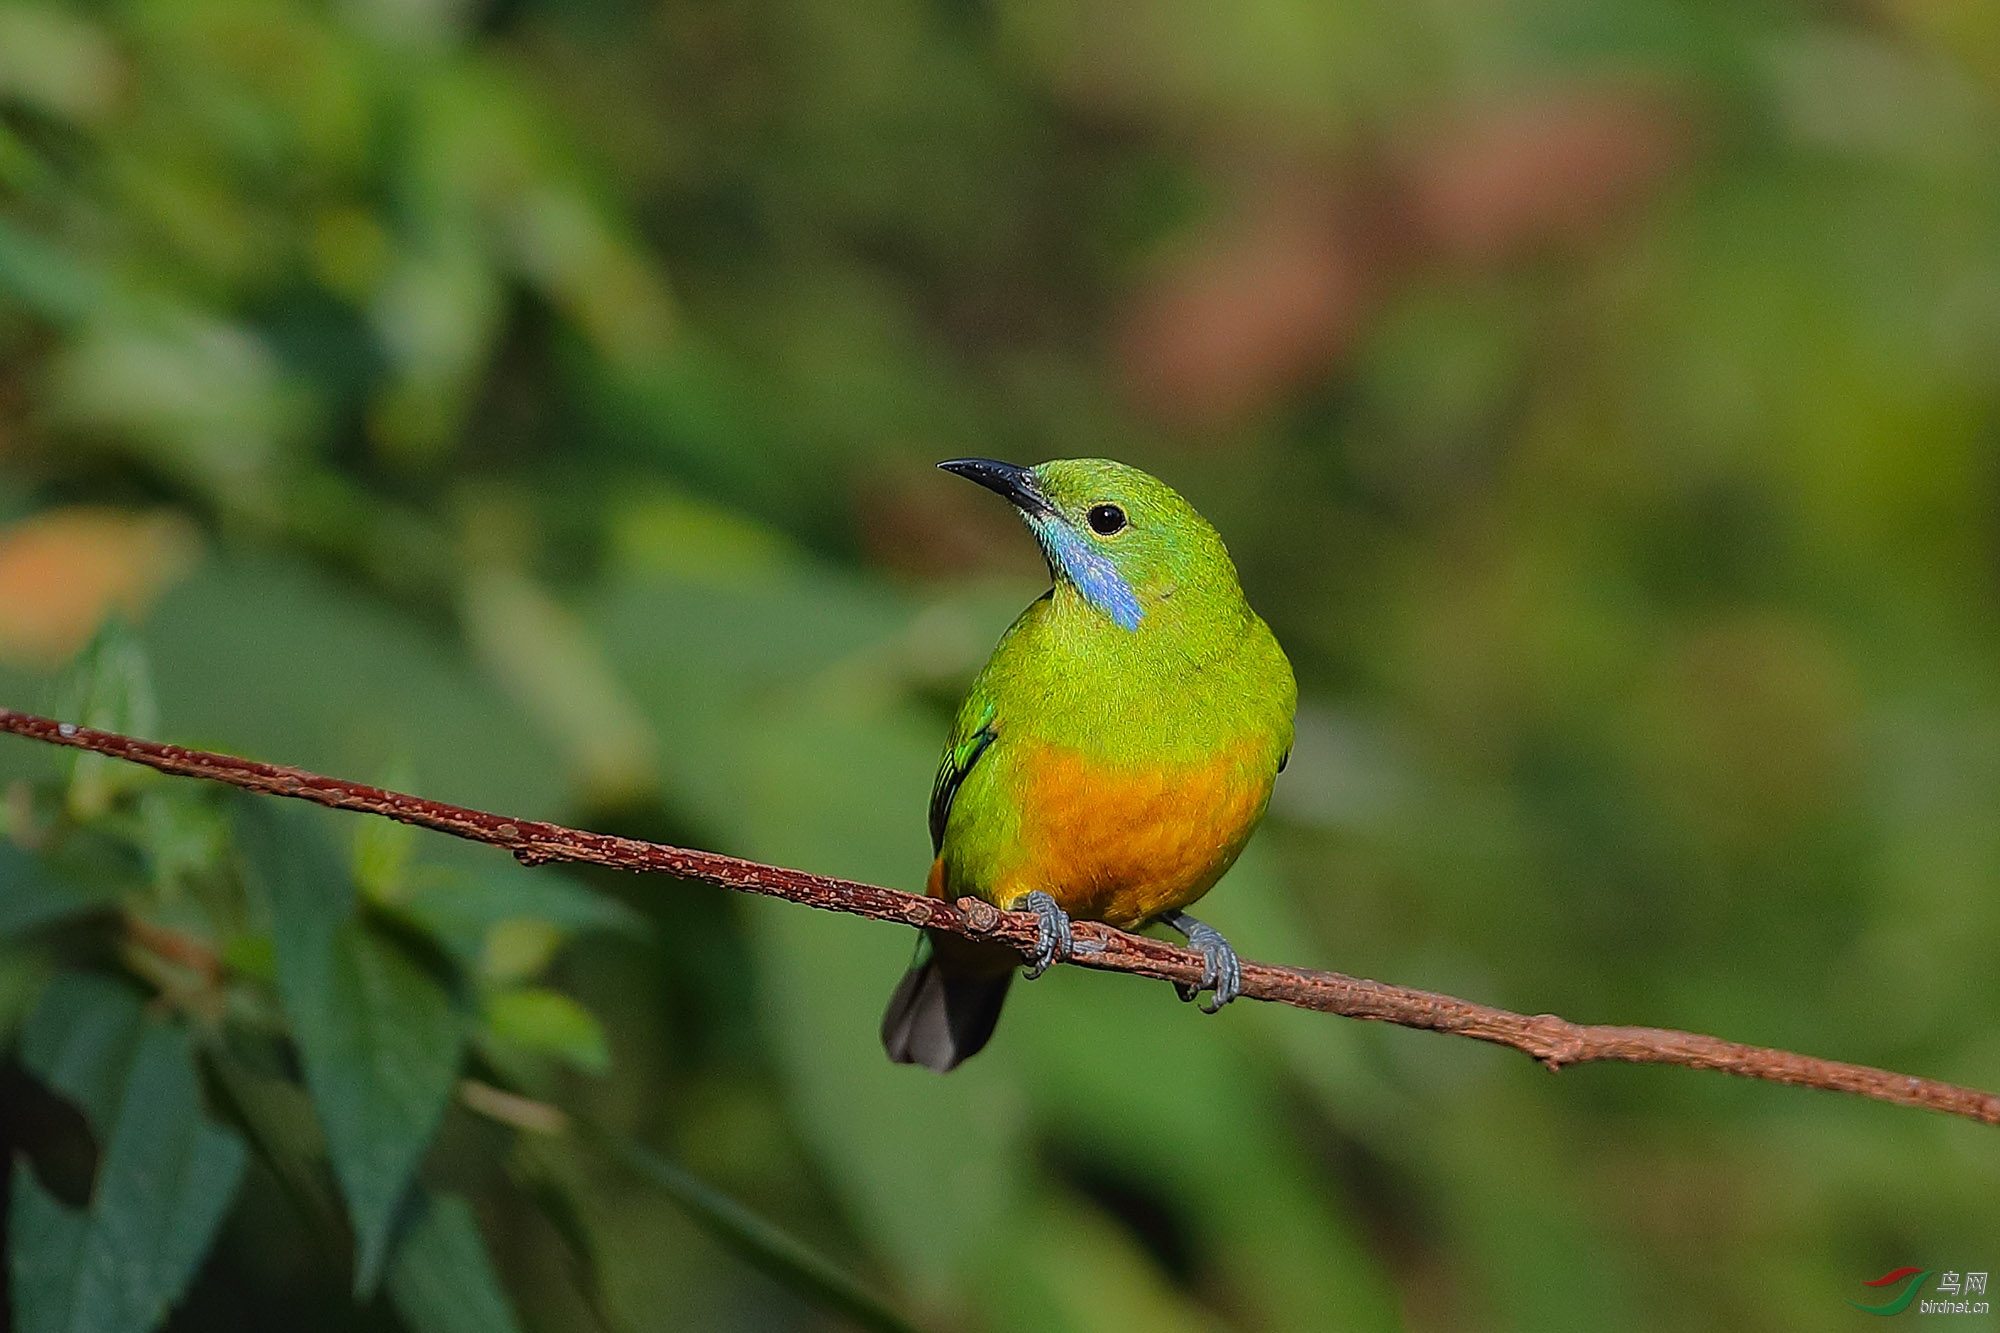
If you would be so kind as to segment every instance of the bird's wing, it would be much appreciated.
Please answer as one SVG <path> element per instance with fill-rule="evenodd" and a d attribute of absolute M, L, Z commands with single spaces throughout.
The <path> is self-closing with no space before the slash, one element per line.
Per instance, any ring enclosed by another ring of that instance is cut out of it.
<path fill-rule="evenodd" d="M 935 854 L 940 853 L 952 803 L 965 778 L 996 738 L 997 706 L 975 690 L 959 710 L 950 740 L 944 752 L 935 778 L 929 809 L 929 825 Z"/>

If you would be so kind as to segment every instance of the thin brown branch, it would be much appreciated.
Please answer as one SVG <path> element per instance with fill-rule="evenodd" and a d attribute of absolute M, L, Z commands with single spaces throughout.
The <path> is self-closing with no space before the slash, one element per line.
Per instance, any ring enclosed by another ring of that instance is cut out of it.
<path fill-rule="evenodd" d="M 511 1092 L 484 1081 L 467 1078 L 460 1081 L 459 1090 L 460 1101 L 469 1108 L 496 1121 L 540 1135 L 553 1136 L 564 1134 L 572 1127 L 569 1115 L 558 1107 Z"/>
<path fill-rule="evenodd" d="M 524 864 L 575 862 L 657 873 L 830 910 L 1003 942 L 1026 952 L 1036 939 L 1032 914 L 1003 911 L 969 898 L 950 903 L 880 886 L 836 879 L 725 856 L 487 813 L 242 758 L 150 742 L 0 708 L 0 732 L 117 757 L 171 774 L 210 779 L 250 791 L 309 800 L 329 807 L 369 813 L 506 849 Z M 1572 1023 L 1555 1015 L 1523 1015 L 1454 997 L 1322 971 L 1244 962 L 1243 995 L 1349 1017 L 1449 1033 L 1518 1049 L 1551 1069 L 1599 1061 L 1672 1065 L 1857 1095 L 1886 1103 L 1926 1108 L 2000 1126 L 2000 1095 L 1923 1078 L 1669 1029 Z M 1193 951 L 1092 923 L 1075 926 L 1078 965 L 1184 983 L 1199 981 L 1203 960 Z"/>

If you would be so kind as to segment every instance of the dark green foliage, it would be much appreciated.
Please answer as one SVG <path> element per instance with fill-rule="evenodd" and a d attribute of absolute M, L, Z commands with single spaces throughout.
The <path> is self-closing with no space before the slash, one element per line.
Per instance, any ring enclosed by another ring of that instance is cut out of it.
<path fill-rule="evenodd" d="M 416 1218 L 398 1249 L 397 1259 L 388 1281 L 391 1298 L 413 1333 L 514 1333 L 518 1327 L 465 1198 L 444 1194 L 422 1198 L 415 1209 Z"/>
<path fill-rule="evenodd" d="M 61 874 L 57 868 L 10 844 L 0 844 L 0 936 L 14 935 L 105 907 L 105 900 Z"/>
<path fill-rule="evenodd" d="M 483 861 L 407 828 L 159 780 L 133 767 L 71 765 L 45 788 L 17 787 L 36 854 L 0 843 L 0 924 L 12 943 L 21 1010 L 3 1127 L 18 1149 L 6 1219 L 12 1325 L 32 1333 L 143 1333 L 157 1326 L 194 1279 L 245 1176 L 246 1142 L 267 1169 L 250 1186 L 280 1192 L 254 1206 L 285 1208 L 338 1266 L 351 1233 L 353 1290 L 365 1304 L 385 1278 L 389 1303 L 414 1333 L 516 1328 L 513 1312 L 464 1196 L 417 1182 L 466 1067 L 468 1038 L 503 1076 L 546 1083 L 553 1061 L 601 1075 L 610 1061 L 602 1027 L 577 999 L 534 981 L 570 936 L 594 931 L 644 939 L 643 919 L 615 901 L 489 854 Z M 152 696 L 143 651 L 126 632 L 111 629 L 82 654 L 59 694 L 100 725 L 152 729 L 132 708 Z M 763 1243 L 783 1233 L 709 1189 L 677 1176 L 672 1196 L 709 1226 L 716 1211 Z M 803 1281 L 811 1298 L 842 1309 L 867 1300 L 852 1280 L 817 1258 Z M 80 964 L 47 978 L 40 965 L 62 957 Z M 157 991 L 149 1012 L 135 979 Z"/>
<path fill-rule="evenodd" d="M 65 972 L 49 987 L 21 1036 L 21 1059 L 39 1079 L 83 1108 L 101 1148 L 91 1200 L 84 1210 L 67 1207 L 47 1193 L 25 1163 L 16 1164 L 8 1223 L 14 1326 L 24 1333 L 142 1333 L 156 1326 L 193 1276 L 239 1184 L 246 1156 L 239 1138 L 208 1123 L 202 1113 L 191 1039 L 183 1024 L 143 1017 L 138 996 L 118 983 Z"/>
<path fill-rule="evenodd" d="M 635 1145 L 611 1145 L 618 1159 L 643 1179 L 661 1188 L 685 1208 L 693 1220 L 746 1260 L 811 1300 L 843 1315 L 856 1326 L 882 1333 L 912 1333 L 912 1325 L 834 1264 L 772 1224 L 660 1156 Z"/>
<path fill-rule="evenodd" d="M 395 942 L 368 928 L 357 916 L 349 869 L 335 855 L 320 812 L 261 803 L 244 810 L 246 852 L 267 876 L 276 982 L 357 1240 L 355 1288 L 363 1296 L 373 1293 L 386 1255 L 390 1230 L 414 1170 L 442 1115 L 459 1069 L 464 1023 L 446 987 Z"/>

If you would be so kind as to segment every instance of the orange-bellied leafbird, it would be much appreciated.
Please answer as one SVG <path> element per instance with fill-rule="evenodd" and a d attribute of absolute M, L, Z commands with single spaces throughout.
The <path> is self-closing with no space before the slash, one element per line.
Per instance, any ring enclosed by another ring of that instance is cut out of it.
<path fill-rule="evenodd" d="M 1248 606 L 1227 549 L 1213 527 L 1170 487 L 1137 469 L 1102 459 L 1056 460 L 1028 468 L 980 458 L 939 464 L 1012 501 L 1041 547 L 1054 585 L 1008 628 L 959 710 L 935 781 L 929 813 L 935 851 L 928 892 L 950 901 L 969 894 L 1001 908 L 1033 911 L 1039 919 L 1038 947 L 1026 975 L 1031 979 L 1071 952 L 1072 917 L 1129 929 L 1160 921 L 1178 931 L 1205 957 L 1203 983 L 1213 1013 L 1240 991 L 1240 964 L 1222 934 L 1186 912 L 1230 867 L 1261 820 L 1292 743 L 1297 687 L 1288 661 L 1265 622 Z M 891 1059 L 947 1072 L 987 1044 L 1020 956 L 1004 946 L 926 931 L 915 961 L 890 1000 L 880 1035 Z"/>

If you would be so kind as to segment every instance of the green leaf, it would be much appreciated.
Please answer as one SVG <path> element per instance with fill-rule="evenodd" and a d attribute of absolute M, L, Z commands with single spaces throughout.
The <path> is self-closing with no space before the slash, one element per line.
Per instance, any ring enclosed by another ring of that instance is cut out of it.
<path fill-rule="evenodd" d="M 165 886 L 214 872 L 229 853 L 229 828 L 214 789 L 187 783 L 160 784 L 141 793 L 138 803 L 137 840 L 144 848 L 155 884 Z"/>
<path fill-rule="evenodd" d="M 467 581 L 461 612 L 469 646 L 490 672 L 566 752 L 570 771 L 589 801 L 616 806 L 651 797 L 655 781 L 657 737 L 605 659 L 594 633 L 536 581 L 498 567 L 476 571 Z"/>
<path fill-rule="evenodd" d="M 82 1104 L 105 1148 L 91 1202 L 84 1211 L 67 1208 L 47 1192 L 25 1164 L 15 1166 L 10 1220 L 13 1315 L 19 1333 L 145 1333 L 160 1321 L 197 1269 L 240 1182 L 247 1154 L 237 1137 L 204 1121 L 189 1035 L 178 1023 L 146 1020 L 133 993 L 102 979 L 66 974 L 51 985 L 23 1035 L 23 1058 L 41 1079 Z"/>
<path fill-rule="evenodd" d="M 402 895 L 408 884 L 420 833 L 417 827 L 389 819 L 371 818 L 353 821 L 352 852 L 355 882 L 370 901 L 392 903 Z M 415 787 L 414 775 L 408 762 L 395 762 L 375 781 L 386 790 L 410 791 Z"/>
<path fill-rule="evenodd" d="M 73 663 L 58 695 L 56 710 L 61 718 L 92 728 L 145 737 L 156 732 L 158 716 L 146 654 L 136 638 L 122 620 L 108 620 Z M 66 802 L 71 816 L 84 821 L 105 814 L 119 795 L 151 780 L 154 775 L 138 766 L 95 753 L 78 752 L 69 760 L 70 779 Z"/>
<path fill-rule="evenodd" d="M 110 292 L 100 276 L 50 244 L 0 218 L 0 295 L 50 321 L 66 324 L 75 323 L 102 306 Z"/>
<path fill-rule="evenodd" d="M 628 1141 L 610 1141 L 607 1149 L 629 1170 L 669 1194 L 696 1223 L 737 1254 L 813 1304 L 845 1316 L 862 1327 L 889 1333 L 912 1333 L 913 1326 L 848 1272 L 761 1216 L 657 1154 Z"/>
<path fill-rule="evenodd" d="M 573 997 L 547 988 L 525 987 L 500 991 L 487 997 L 484 1016 L 488 1031 L 500 1042 L 534 1053 L 555 1057 L 584 1072 L 602 1075 L 610 1066 L 610 1050 L 605 1034 L 597 1019 Z"/>
<path fill-rule="evenodd" d="M 218 552 L 162 596 L 145 623 L 144 634 L 164 717 L 170 717 L 176 737 L 199 739 L 206 748 L 261 757 L 337 775 L 384 773 L 401 763 L 423 779 L 415 793 L 484 809 L 527 813 L 560 809 L 566 796 L 556 751 L 519 724 L 516 711 L 465 666 L 462 650 L 410 617 L 393 611 L 303 563 Z M 435 834 L 419 840 L 428 850 L 451 840 Z"/>
<path fill-rule="evenodd" d="M 7 102 L 29 107 L 41 115 L 70 120 L 84 127 L 102 118 L 116 100 L 121 85 L 122 63 L 106 32 L 88 20 L 55 7 L 11 3 L 0 10 L 0 94 Z"/>
<path fill-rule="evenodd" d="M 142 1013 L 139 999 L 131 989 L 100 976 L 65 971 L 52 980 L 22 1031 L 20 1053 L 23 1063 L 43 1083 L 79 1105 L 101 1136 L 108 1131 L 115 1117 L 119 1089 L 139 1036 Z"/>
<path fill-rule="evenodd" d="M 400 1244 L 389 1277 L 389 1293 L 398 1312 L 413 1333 L 514 1333 L 518 1326 L 488 1254 L 470 1206 L 459 1195 L 437 1194 L 424 1199 L 419 1217 Z"/>
<path fill-rule="evenodd" d="M 306 1077 L 356 1237 L 356 1291 L 367 1297 L 381 1280 L 393 1222 L 414 1171 L 445 1109 L 459 1067 L 464 1027 L 445 986 L 392 943 L 367 930 L 354 916 L 354 885 L 323 824 L 324 812 L 253 805 L 246 811 L 244 843 L 269 890 L 279 995 L 294 1030 Z"/>
<path fill-rule="evenodd" d="M 510 977 L 526 976 L 546 964 L 548 954 L 570 935 L 613 930 L 637 937 L 645 933 L 646 919 L 612 897 L 593 891 L 549 869 L 528 869 L 484 849 L 471 849 L 479 859 L 456 856 L 441 865 L 426 862 L 411 873 L 408 886 L 390 910 L 434 937 L 469 971 L 487 970 L 493 960 L 496 928 L 531 923 L 546 927 L 545 940 L 531 968 L 500 968 Z M 502 948 L 501 954 L 515 954 L 517 950 Z"/>
<path fill-rule="evenodd" d="M 563 943 L 563 934 L 558 928 L 545 921 L 528 918 L 502 920 L 487 931 L 485 947 L 479 959 L 478 970 L 483 980 L 496 987 L 522 983 L 540 974 L 548 965 Z"/>
<path fill-rule="evenodd" d="M 53 964 L 44 954 L 31 948 L 22 948 L 0 940 L 0 1049 L 13 1047 L 19 1030 L 34 1010 L 50 979 Z"/>
<path fill-rule="evenodd" d="M 65 919 L 103 909 L 112 899 L 52 871 L 42 860 L 11 844 L 0 840 L 0 938 L 19 934 Z"/>
<path fill-rule="evenodd" d="M 486 928 L 507 920 L 530 919 L 545 921 L 569 933 L 619 930 L 636 936 L 646 931 L 646 918 L 614 898 L 591 889 L 549 868 L 525 868 L 507 857 L 462 843 L 439 858 L 427 858 L 411 876 L 412 882 L 396 908 L 446 941 L 465 936 L 476 950 Z"/>
<path fill-rule="evenodd" d="M 345 1248 L 348 1234 L 337 1185 L 326 1168 L 327 1154 L 324 1133 L 314 1113 L 309 1093 L 290 1073 L 284 1052 L 274 1043 L 248 1039 L 240 1030 L 232 1041 L 214 1046 L 205 1053 L 214 1091 L 256 1155 L 261 1167 L 270 1171 L 290 1201 L 317 1248 L 336 1253 Z"/>

